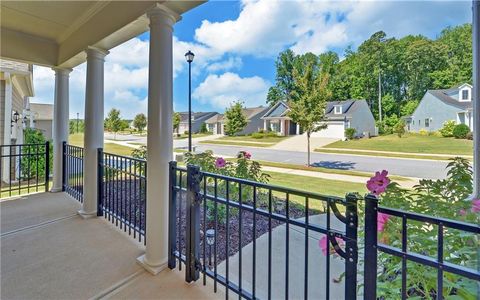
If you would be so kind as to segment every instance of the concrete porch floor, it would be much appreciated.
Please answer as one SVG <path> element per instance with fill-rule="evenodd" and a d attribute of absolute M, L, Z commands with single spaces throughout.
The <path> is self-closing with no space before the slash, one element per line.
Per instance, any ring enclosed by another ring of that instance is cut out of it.
<path fill-rule="evenodd" d="M 222 293 L 213 294 L 213 285 L 209 282 L 204 287 L 200 280 L 192 284 L 187 284 L 184 280 L 184 273 L 176 270 L 165 270 L 156 276 L 152 276 L 136 263 L 136 258 L 145 252 L 143 246 L 101 218 L 84 220 L 76 214 L 80 207 L 78 202 L 64 193 L 39 193 L 0 201 L 1 221 L 1 274 L 1 282 L 0 299 L 7 299 L 184 299 L 210 299 L 225 298 Z"/>

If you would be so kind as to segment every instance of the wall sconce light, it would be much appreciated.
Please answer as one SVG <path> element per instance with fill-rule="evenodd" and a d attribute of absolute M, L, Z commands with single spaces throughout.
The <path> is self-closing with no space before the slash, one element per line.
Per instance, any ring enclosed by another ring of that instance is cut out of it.
<path fill-rule="evenodd" d="M 15 125 L 18 121 L 20 117 L 20 114 L 16 111 L 15 111 L 12 116 L 11 123 L 11 127 L 15 126 L 14 125 L 15 122 Z"/>

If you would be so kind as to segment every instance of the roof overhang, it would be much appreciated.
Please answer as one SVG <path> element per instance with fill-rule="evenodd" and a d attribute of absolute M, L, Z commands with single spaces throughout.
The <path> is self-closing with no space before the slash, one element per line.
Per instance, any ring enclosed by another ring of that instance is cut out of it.
<path fill-rule="evenodd" d="M 0 31 L 1 39 L 0 57 L 32 64 L 52 67 L 54 66 L 72 68 L 84 62 L 86 58 L 84 50 L 91 46 L 106 50 L 113 48 L 142 33 L 148 31 L 149 20 L 146 16 L 146 12 L 156 7 L 166 10 L 178 20 L 182 14 L 205 2 L 205 1 L 171 1 L 4 1 L 0 1 L 1 13 Z"/>

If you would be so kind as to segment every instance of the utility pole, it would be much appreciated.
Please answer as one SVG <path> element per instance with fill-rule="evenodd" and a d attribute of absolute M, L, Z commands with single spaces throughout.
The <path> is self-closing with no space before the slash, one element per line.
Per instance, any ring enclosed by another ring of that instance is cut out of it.
<path fill-rule="evenodd" d="M 379 88 L 378 97 L 379 115 L 379 121 L 382 122 L 382 109 L 381 98 L 382 100 L 381 91 L 381 72 L 379 69 L 378 80 L 378 90 Z"/>

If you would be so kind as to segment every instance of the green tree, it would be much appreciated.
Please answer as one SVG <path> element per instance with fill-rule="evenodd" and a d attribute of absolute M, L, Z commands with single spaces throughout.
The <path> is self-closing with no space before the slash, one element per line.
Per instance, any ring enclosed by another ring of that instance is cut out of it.
<path fill-rule="evenodd" d="M 120 110 L 113 108 L 112 108 L 108 114 L 107 118 L 105 120 L 105 128 L 109 131 L 114 133 L 114 139 L 116 139 L 116 133 L 122 129 L 122 120 L 120 117 Z"/>
<path fill-rule="evenodd" d="M 331 95 L 330 91 L 328 89 L 328 74 L 321 72 L 315 71 L 313 62 L 309 62 L 302 73 L 294 70 L 295 91 L 292 95 L 292 99 L 289 103 L 290 110 L 288 116 L 303 129 L 307 136 L 307 165 L 310 165 L 310 138 L 312 133 L 320 130 L 326 128 L 326 126 L 321 124 L 324 119 L 324 117 L 327 100 Z"/>
<path fill-rule="evenodd" d="M 243 130 L 247 125 L 247 119 L 243 112 L 243 104 L 241 101 L 237 101 L 232 103 L 228 109 L 224 112 L 225 120 L 225 124 L 224 128 L 226 135 L 232 136 Z"/>
<path fill-rule="evenodd" d="M 140 133 L 144 130 L 147 125 L 147 119 L 145 115 L 146 114 L 140 113 L 135 116 L 133 121 L 133 125 Z"/>
<path fill-rule="evenodd" d="M 270 89 L 267 96 L 267 103 L 272 105 L 279 101 L 289 101 L 291 94 L 295 88 L 293 76 L 293 71 L 295 68 L 297 58 L 295 54 L 292 50 L 288 49 L 280 53 L 276 60 L 275 64 L 276 70 L 275 86 Z"/>
<path fill-rule="evenodd" d="M 178 132 L 179 126 L 180 126 L 181 118 L 180 113 L 176 112 L 175 114 L 174 112 L 173 119 L 173 125 L 174 131 Z"/>
<path fill-rule="evenodd" d="M 84 132 L 84 120 L 78 120 L 78 122 L 77 123 L 77 119 L 70 119 L 69 122 L 69 134 L 82 133 Z"/>

